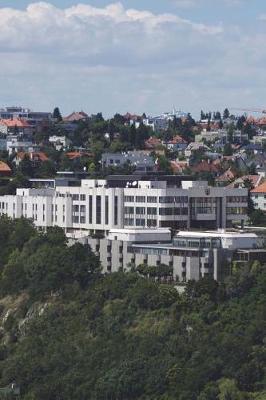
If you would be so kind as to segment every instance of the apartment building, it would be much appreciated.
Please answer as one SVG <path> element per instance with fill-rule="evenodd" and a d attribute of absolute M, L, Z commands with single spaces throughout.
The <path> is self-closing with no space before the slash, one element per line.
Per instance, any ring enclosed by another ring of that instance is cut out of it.
<path fill-rule="evenodd" d="M 12 218 L 18 218 L 22 216 L 33 219 L 36 226 L 45 228 L 56 225 L 64 228 L 67 233 L 74 233 L 78 231 L 98 232 L 106 235 L 113 228 L 170 228 L 174 230 L 187 229 L 214 229 L 230 227 L 235 222 L 239 224 L 246 222 L 247 196 L 247 189 L 210 187 L 206 182 L 184 180 L 189 178 L 178 176 L 135 176 L 111 176 L 104 180 L 86 179 L 81 180 L 80 186 L 57 186 L 53 188 L 41 188 L 17 189 L 16 196 L 0 196 L 0 214 L 6 214 Z"/>

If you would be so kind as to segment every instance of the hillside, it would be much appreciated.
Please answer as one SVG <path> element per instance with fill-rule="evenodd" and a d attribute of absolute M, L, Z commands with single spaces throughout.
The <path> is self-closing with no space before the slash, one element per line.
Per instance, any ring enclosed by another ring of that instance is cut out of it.
<path fill-rule="evenodd" d="M 0 292 L 0 387 L 16 382 L 20 386 L 23 400 L 204 400 L 226 400 L 265 399 L 265 298 L 266 276 L 265 267 L 256 264 L 235 271 L 233 276 L 223 285 L 206 278 L 197 283 L 190 281 L 184 294 L 180 296 L 173 287 L 155 284 L 133 273 L 102 276 L 98 260 L 87 248 L 78 244 L 68 248 L 63 233 L 58 229 L 51 229 L 45 234 L 38 233 L 27 220 L 12 221 L 1 217 L 0 222 L 0 265 L 1 269 Z"/>

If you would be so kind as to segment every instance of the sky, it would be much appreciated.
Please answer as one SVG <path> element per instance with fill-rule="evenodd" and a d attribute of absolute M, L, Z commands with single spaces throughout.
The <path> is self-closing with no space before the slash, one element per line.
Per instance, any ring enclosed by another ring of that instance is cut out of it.
<path fill-rule="evenodd" d="M 201 109 L 208 111 L 222 110 L 226 108 L 266 108 L 266 0 L 122 0 L 117 2 L 110 0 L 52 0 L 48 1 L 20 0 L 0 0 L 0 88 L 0 107 L 15 105 L 21 105 L 39 111 L 49 111 L 58 105 L 63 115 L 81 110 L 91 113 L 101 112 L 108 117 L 118 112 L 122 114 L 127 112 L 157 115 L 175 108 L 198 115 Z"/>

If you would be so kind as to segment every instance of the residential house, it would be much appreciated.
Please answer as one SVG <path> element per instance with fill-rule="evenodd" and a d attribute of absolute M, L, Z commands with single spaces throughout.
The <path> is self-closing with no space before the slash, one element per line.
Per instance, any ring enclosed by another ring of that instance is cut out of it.
<path fill-rule="evenodd" d="M 49 137 L 49 142 L 54 146 L 57 151 L 64 150 L 66 150 L 70 146 L 72 142 L 65 136 L 58 136 L 54 135 Z"/>
<path fill-rule="evenodd" d="M 188 144 L 188 142 L 179 135 L 177 135 L 173 137 L 173 139 L 166 142 L 164 142 L 164 144 L 167 148 L 168 150 L 173 151 L 183 151 L 187 148 Z"/>
<path fill-rule="evenodd" d="M 223 173 L 223 174 L 216 178 L 216 184 L 219 186 L 224 186 L 228 184 L 230 182 L 236 179 L 237 175 L 236 174 L 232 169 L 233 168 L 230 168 Z"/>
<path fill-rule="evenodd" d="M 130 152 L 114 153 L 103 153 L 101 161 L 103 167 L 115 167 L 122 166 L 128 164 L 134 166 L 139 170 L 148 170 L 152 171 L 155 167 L 155 162 L 149 151 L 128 151 Z"/>
<path fill-rule="evenodd" d="M 27 120 L 20 118 L 16 118 L 18 119 L 1 119 L 0 122 L 0 133 L 4 134 L 5 135 L 20 135 L 20 136 L 24 135 L 28 136 L 32 135 L 33 129 L 33 128 L 27 121 Z"/>
<path fill-rule="evenodd" d="M 78 112 L 73 111 L 70 115 L 69 115 L 63 118 L 63 121 L 66 122 L 72 122 L 85 121 L 89 119 L 89 115 L 82 111 Z"/>
<path fill-rule="evenodd" d="M 149 150 L 155 150 L 162 147 L 163 145 L 162 141 L 159 138 L 152 136 L 147 140 L 145 142 L 145 148 Z"/>
<path fill-rule="evenodd" d="M 257 188 L 264 180 L 264 178 L 260 175 L 247 175 L 240 177 L 235 180 L 228 185 L 228 187 L 233 188 L 245 188 L 247 184 L 247 180 L 249 182 L 251 187 L 253 188 Z"/>
<path fill-rule="evenodd" d="M 265 212 L 266 212 L 266 181 L 263 183 L 251 190 L 251 198 L 253 201 L 253 202 L 255 209 L 259 209 Z"/>

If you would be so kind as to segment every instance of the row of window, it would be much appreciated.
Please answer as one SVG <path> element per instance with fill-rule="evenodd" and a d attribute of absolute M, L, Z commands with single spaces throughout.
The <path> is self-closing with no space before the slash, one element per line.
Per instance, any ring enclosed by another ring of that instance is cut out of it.
<path fill-rule="evenodd" d="M 165 204 L 170 203 L 168 204 L 177 203 L 188 203 L 188 197 L 186 196 L 168 196 L 164 197 L 150 196 L 125 196 L 125 199 L 124 199 L 126 203 L 132 203 L 136 202 L 137 203 L 156 203 L 158 202 L 162 204 Z"/>
<path fill-rule="evenodd" d="M 228 207 L 226 211 L 227 215 L 245 215 L 247 213 L 247 209 L 242 207 Z"/>
<path fill-rule="evenodd" d="M 146 227 L 144 226 L 151 227 L 157 227 L 157 220 L 153 219 L 148 219 L 146 224 L 146 220 L 143 218 L 135 218 L 137 219 L 131 218 L 125 218 L 124 222 L 125 226 L 131 226 Z"/>
<path fill-rule="evenodd" d="M 125 207 L 124 210 L 125 215 L 135 215 L 133 214 L 140 215 L 150 215 L 154 216 L 158 214 L 158 210 L 159 211 L 159 215 L 165 216 L 178 215 L 188 215 L 188 208 L 165 208 L 147 207 L 148 208 L 142 207 L 135 207 L 137 208 L 131 207 Z"/>
<path fill-rule="evenodd" d="M 247 197 L 245 196 L 229 196 L 231 197 L 227 197 L 227 203 L 246 203 L 247 201 Z"/>

